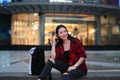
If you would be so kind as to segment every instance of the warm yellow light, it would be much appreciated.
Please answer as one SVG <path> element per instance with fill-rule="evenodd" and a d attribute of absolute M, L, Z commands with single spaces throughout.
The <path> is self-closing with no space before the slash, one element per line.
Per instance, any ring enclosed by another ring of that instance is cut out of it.
<path fill-rule="evenodd" d="M 34 13 L 34 16 L 38 16 L 38 13 Z"/>
<path fill-rule="evenodd" d="M 95 29 L 92 29 L 88 32 L 91 34 L 93 34 L 95 31 Z"/>

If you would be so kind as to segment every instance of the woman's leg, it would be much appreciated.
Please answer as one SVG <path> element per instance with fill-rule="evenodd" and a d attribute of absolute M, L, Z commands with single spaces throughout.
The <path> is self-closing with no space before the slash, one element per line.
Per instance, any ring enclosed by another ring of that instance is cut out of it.
<path fill-rule="evenodd" d="M 78 78 L 80 78 L 86 74 L 86 73 L 87 72 L 82 69 L 78 68 L 74 70 L 73 70 L 63 73 L 62 80 L 74 80 Z"/>
<path fill-rule="evenodd" d="M 39 76 L 40 80 L 46 80 L 46 79 L 52 68 L 53 63 L 49 60 L 48 60 L 40 75 Z"/>
<path fill-rule="evenodd" d="M 67 70 L 69 66 L 70 65 L 66 63 L 58 60 L 55 60 L 55 65 L 53 65 L 53 67 L 62 73 L 67 72 Z"/>
<path fill-rule="evenodd" d="M 40 75 L 39 78 L 43 80 L 45 80 L 50 72 L 51 72 L 52 67 L 56 68 L 58 70 L 62 73 L 66 72 L 69 66 L 69 65 L 61 61 L 57 60 L 54 61 L 56 62 L 54 62 L 50 60 L 48 60 Z"/>

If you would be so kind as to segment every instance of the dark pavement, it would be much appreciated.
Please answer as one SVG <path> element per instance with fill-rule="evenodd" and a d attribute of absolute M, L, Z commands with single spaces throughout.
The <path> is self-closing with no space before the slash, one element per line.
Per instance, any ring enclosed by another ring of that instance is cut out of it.
<path fill-rule="evenodd" d="M 86 77 L 82 80 L 102 80 L 100 79 L 107 80 L 120 80 L 120 50 L 115 51 L 109 50 L 104 50 L 102 51 L 86 51 L 86 52 L 88 56 L 86 60 L 88 68 L 88 73 L 87 77 Z M 29 69 L 28 69 L 30 57 L 31 56 L 29 52 L 30 51 L 0 51 L 0 80 L 14 80 L 18 79 L 19 80 L 36 80 L 37 77 L 35 76 L 30 76 L 28 73 Z M 60 77 L 60 73 L 57 70 L 53 69 L 52 70 L 52 75 L 54 76 L 54 80 L 58 80 L 58 77 Z M 46 62 L 49 57 L 50 53 L 50 51 L 45 51 L 45 56 Z"/>

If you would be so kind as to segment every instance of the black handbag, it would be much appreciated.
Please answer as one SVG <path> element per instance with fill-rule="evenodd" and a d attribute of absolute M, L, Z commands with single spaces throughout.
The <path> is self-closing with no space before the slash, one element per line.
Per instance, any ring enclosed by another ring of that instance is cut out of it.
<path fill-rule="evenodd" d="M 30 65 L 31 69 L 29 70 L 31 70 L 30 74 L 33 75 L 40 75 L 40 74 L 43 69 L 45 65 L 45 60 L 44 47 L 42 46 L 39 46 L 31 48 L 31 51 L 29 52 L 32 52 L 31 55 Z M 48 79 L 49 77 L 49 80 L 51 80 L 52 79 L 51 74 L 50 72 Z"/>

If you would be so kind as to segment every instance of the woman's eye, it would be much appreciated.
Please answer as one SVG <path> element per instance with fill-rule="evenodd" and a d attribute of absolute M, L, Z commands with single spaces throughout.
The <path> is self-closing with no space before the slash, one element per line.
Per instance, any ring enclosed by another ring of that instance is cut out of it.
<path fill-rule="evenodd" d="M 59 34 L 62 34 L 62 32 L 59 32 Z"/>
<path fill-rule="evenodd" d="M 68 32 L 66 30 L 63 32 Z"/>
<path fill-rule="evenodd" d="M 61 35 L 63 32 L 60 32 Z"/>

